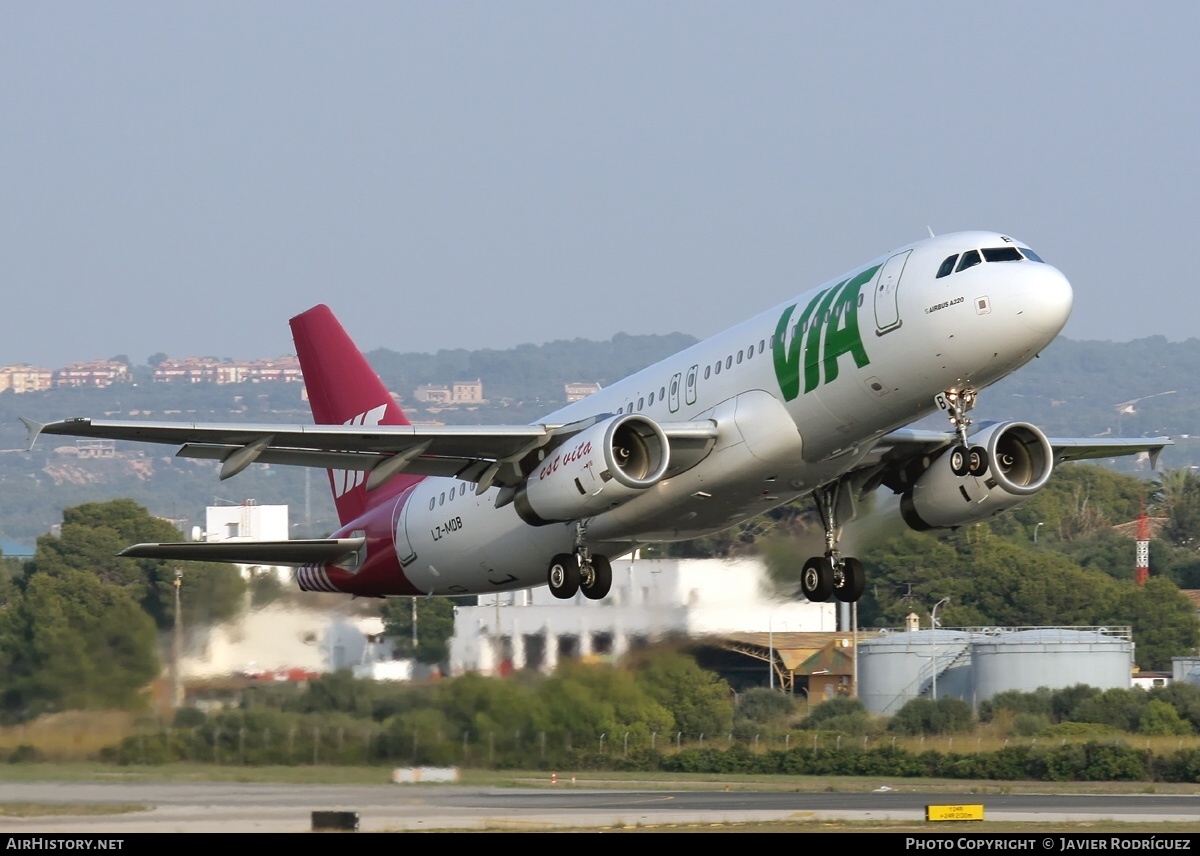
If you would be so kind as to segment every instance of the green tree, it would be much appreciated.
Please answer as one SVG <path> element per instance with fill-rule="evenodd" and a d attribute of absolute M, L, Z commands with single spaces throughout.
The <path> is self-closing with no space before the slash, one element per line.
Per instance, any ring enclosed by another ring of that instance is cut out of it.
<path fill-rule="evenodd" d="M 640 741 L 652 733 L 667 734 L 675 728 L 675 718 L 669 709 L 650 692 L 637 675 L 627 670 L 604 664 L 593 664 L 567 661 L 560 664 L 553 675 L 537 688 L 537 728 L 546 731 L 562 731 L 593 736 L 604 733 L 614 738 L 627 732 Z"/>
<path fill-rule="evenodd" d="M 1146 692 L 1136 689 L 1115 688 L 1096 694 L 1078 706 L 1071 717 L 1072 721 L 1096 723 L 1133 733 L 1137 732 L 1150 703 L 1150 698 Z"/>
<path fill-rule="evenodd" d="M 1160 513 L 1165 513 L 1169 520 L 1162 534 L 1169 541 L 1178 546 L 1190 545 L 1197 546 L 1196 538 L 1200 536 L 1200 478 L 1189 467 L 1171 470 L 1165 470 L 1160 474 L 1155 495 Z"/>
<path fill-rule="evenodd" d="M 140 691 L 158 672 L 155 629 L 151 620 L 124 590 L 83 571 L 66 569 L 56 574 L 34 574 L 22 594 L 12 598 L 7 609 L 0 612 L 0 646 L 4 679 L 3 705 L 8 711 L 27 716 L 47 711 L 93 708 L 125 708 L 137 703 Z"/>
<path fill-rule="evenodd" d="M 1181 717 L 1176 709 L 1167 702 L 1157 699 L 1151 699 L 1139 723 L 1138 733 L 1149 735 L 1185 735 L 1193 733 L 1190 723 Z"/>
<path fill-rule="evenodd" d="M 915 698 L 906 703 L 892 718 L 888 725 L 888 730 L 907 735 L 929 735 L 963 733 L 974 728 L 974 715 L 966 702 L 956 698 L 944 697 L 935 701 L 925 698 Z"/>
<path fill-rule="evenodd" d="M 1135 653 L 1137 665 L 1144 670 L 1170 670 L 1172 657 L 1193 653 L 1200 642 L 1200 624 L 1194 606 L 1168 578 L 1153 575 L 1143 586 L 1126 585 L 1117 601 L 1113 604 L 1108 621 L 1131 625 L 1136 646 Z"/>
<path fill-rule="evenodd" d="M 183 572 L 182 602 L 185 623 L 212 623 L 228 620 L 236 615 L 244 603 L 246 585 L 236 567 L 226 564 L 121 558 L 116 554 L 133 543 L 180 540 L 179 532 L 169 522 L 153 517 L 141 506 L 129 499 L 118 499 L 106 502 L 84 504 L 64 510 L 61 536 L 41 536 L 28 570 L 34 574 L 60 575 L 67 570 L 81 570 L 92 574 L 102 582 L 122 587 L 151 616 L 160 630 L 172 626 L 174 619 L 174 581 L 177 568 Z"/>
<path fill-rule="evenodd" d="M 517 733 L 530 734 L 534 731 L 535 716 L 533 693 L 519 681 L 494 679 L 472 673 L 438 684 L 433 702 L 444 714 L 452 733 L 457 735 L 467 732 L 477 740 L 488 734 L 506 737 Z"/>
<path fill-rule="evenodd" d="M 672 714 L 677 729 L 693 740 L 702 733 L 709 736 L 729 733 L 733 719 L 732 691 L 726 682 L 714 673 L 702 669 L 693 658 L 674 651 L 659 651 L 650 654 L 637 670 L 638 680 L 651 696 Z"/>
<path fill-rule="evenodd" d="M 785 692 L 765 687 L 752 687 L 739 694 L 736 701 L 735 718 L 739 720 L 746 720 L 762 723 L 766 723 L 782 719 L 794 713 L 796 705 L 793 697 Z"/>
<path fill-rule="evenodd" d="M 405 658 L 412 658 L 422 663 L 434 665 L 445 662 L 449 656 L 449 641 L 453 635 L 455 607 L 461 601 L 475 602 L 475 598 L 449 598 L 443 597 L 421 598 L 396 597 L 386 600 L 380 610 L 385 626 L 385 634 L 391 639 L 398 655 Z M 416 615 L 417 644 L 413 644 L 413 614 L 415 608 Z"/>

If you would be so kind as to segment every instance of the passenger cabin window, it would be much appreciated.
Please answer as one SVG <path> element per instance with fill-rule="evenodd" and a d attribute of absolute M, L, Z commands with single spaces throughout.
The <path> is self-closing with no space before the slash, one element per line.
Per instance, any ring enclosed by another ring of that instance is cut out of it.
<path fill-rule="evenodd" d="M 982 260 L 980 254 L 977 250 L 972 250 L 963 254 L 955 272 L 960 272 L 976 265 L 980 264 Z"/>
<path fill-rule="evenodd" d="M 939 269 L 936 276 L 938 278 L 942 278 L 951 274 L 954 270 L 954 265 L 958 258 L 958 254 L 951 256 L 944 260 Z"/>
<path fill-rule="evenodd" d="M 648 398 L 648 406 L 653 406 L 655 399 L 655 393 L 651 392 Z"/>
<path fill-rule="evenodd" d="M 721 371 L 722 366 L 721 362 L 717 362 L 714 367 L 714 373 L 718 375 Z"/>
<path fill-rule="evenodd" d="M 732 359 L 733 361 L 732 355 L 726 357 L 725 366 L 728 370 L 732 365 Z"/>
<path fill-rule="evenodd" d="M 666 386 L 661 386 L 659 392 L 659 399 L 661 400 L 666 397 Z"/>
<path fill-rule="evenodd" d="M 742 363 L 744 356 L 744 352 L 740 350 L 736 356 L 736 360 L 738 364 Z"/>
<path fill-rule="evenodd" d="M 644 405 L 644 398 L 639 398 L 637 408 L 640 412 L 643 409 Z"/>
<path fill-rule="evenodd" d="M 711 366 L 706 366 L 704 373 L 704 379 L 706 380 L 710 378 L 711 370 Z"/>
<path fill-rule="evenodd" d="M 1018 250 L 1014 247 L 989 248 L 985 248 L 981 251 L 986 262 L 998 262 L 1021 261 L 1022 257 Z"/>

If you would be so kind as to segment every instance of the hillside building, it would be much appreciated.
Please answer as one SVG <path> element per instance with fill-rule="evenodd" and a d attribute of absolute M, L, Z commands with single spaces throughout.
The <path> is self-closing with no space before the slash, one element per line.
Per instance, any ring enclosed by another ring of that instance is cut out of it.
<path fill-rule="evenodd" d="M 428 384 L 418 386 L 414 393 L 414 398 L 419 402 L 429 405 L 445 406 L 464 405 L 477 405 L 486 404 L 487 400 L 483 397 L 482 382 L 479 378 L 472 380 L 465 380 L 455 381 L 451 386 Z"/>
<path fill-rule="evenodd" d="M 597 383 L 579 382 L 572 382 L 564 385 L 565 396 L 567 403 L 576 402 L 600 390 L 601 386 Z"/>
<path fill-rule="evenodd" d="M 0 367 L 0 392 L 11 391 L 16 394 L 48 390 L 52 387 L 54 374 L 52 370 L 22 364 Z"/>
<path fill-rule="evenodd" d="M 80 387 L 107 387 L 117 383 L 124 383 L 130 381 L 129 366 L 122 362 L 106 360 L 73 363 L 57 370 L 53 374 L 52 385 L 57 388 Z"/>
<path fill-rule="evenodd" d="M 163 360 L 155 368 L 152 379 L 159 383 L 211 383 L 220 384 L 243 383 L 303 383 L 303 375 L 296 356 L 286 355 L 277 358 L 251 361 L 230 361 L 196 357 Z"/>

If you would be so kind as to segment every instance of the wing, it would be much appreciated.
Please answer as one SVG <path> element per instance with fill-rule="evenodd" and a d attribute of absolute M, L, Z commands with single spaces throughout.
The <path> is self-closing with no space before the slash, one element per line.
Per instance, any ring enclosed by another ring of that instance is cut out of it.
<path fill-rule="evenodd" d="M 75 418 L 44 424 L 21 418 L 27 429 L 30 449 L 41 434 L 146 442 L 180 446 L 177 456 L 221 461 L 220 479 L 230 478 L 254 462 L 370 472 L 367 489 L 376 488 L 401 471 L 419 475 L 454 477 L 477 484 L 480 492 L 493 485 L 513 486 L 525 478 L 521 463 L 539 451 L 551 449 L 609 416 L 604 415 L 569 424 L 509 426 L 415 426 L 271 425 L 116 421 Z M 661 426 L 671 445 L 672 473 L 693 465 L 710 450 L 718 435 L 715 421 L 668 423 Z"/>
<path fill-rule="evenodd" d="M 356 538 L 245 542 L 237 541 L 204 542 L 147 543 L 133 545 L 117 554 L 122 557 L 193 561 L 205 561 L 252 565 L 292 566 L 297 567 L 313 563 L 355 561 L 358 553 L 365 543 L 365 536 Z"/>
<path fill-rule="evenodd" d="M 925 468 L 928 460 L 943 452 L 957 442 L 954 432 L 913 429 L 899 429 L 880 438 L 872 449 L 848 475 L 865 490 L 871 490 L 883 484 L 900 493 L 911 481 L 911 470 Z M 1096 459 L 1103 459 L 1147 453 L 1152 468 L 1156 468 L 1159 457 L 1164 448 L 1174 444 L 1169 437 L 1139 438 L 1051 438 L 1047 439 L 1056 465 L 1063 462 Z M 999 423 L 980 423 L 975 434 Z"/>

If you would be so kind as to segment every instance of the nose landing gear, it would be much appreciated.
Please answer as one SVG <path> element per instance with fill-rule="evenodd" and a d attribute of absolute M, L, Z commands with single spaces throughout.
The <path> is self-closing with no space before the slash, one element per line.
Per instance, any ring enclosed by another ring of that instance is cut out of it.
<path fill-rule="evenodd" d="M 980 446 L 968 446 L 967 431 L 971 423 L 968 413 L 975 405 L 977 394 L 974 389 L 968 387 L 960 390 L 954 389 L 943 392 L 935 397 L 935 402 L 939 408 L 947 412 L 948 418 L 956 433 L 957 443 L 951 450 L 949 461 L 952 473 L 957 476 L 981 476 L 987 471 L 989 463 L 987 450 Z"/>

